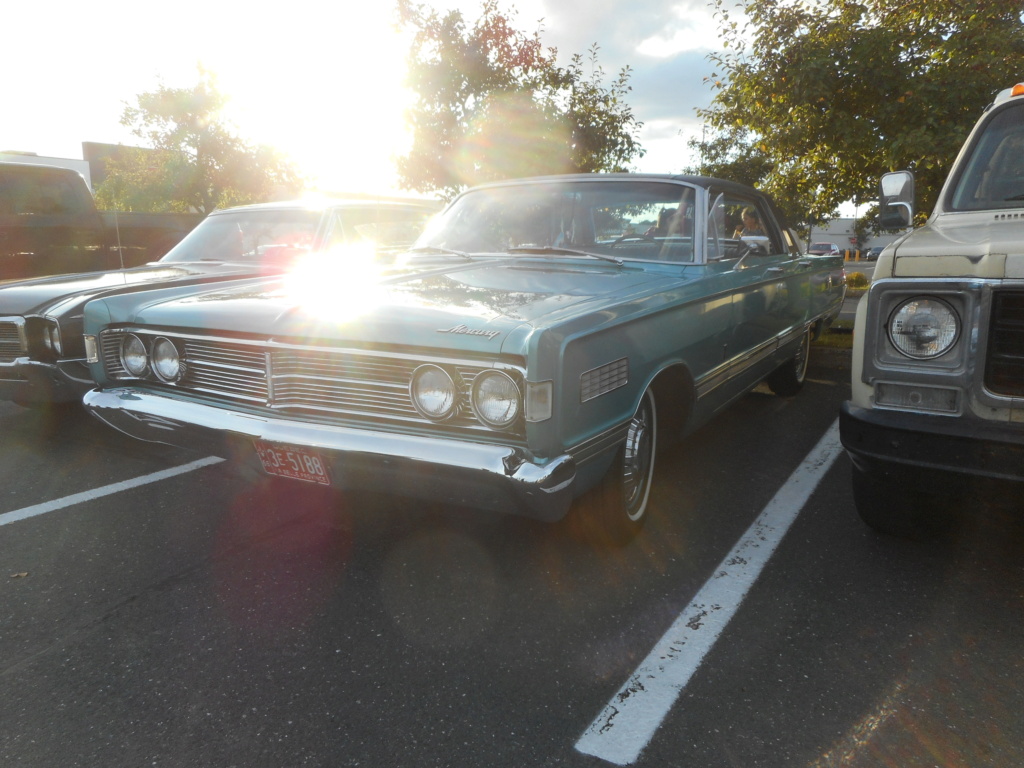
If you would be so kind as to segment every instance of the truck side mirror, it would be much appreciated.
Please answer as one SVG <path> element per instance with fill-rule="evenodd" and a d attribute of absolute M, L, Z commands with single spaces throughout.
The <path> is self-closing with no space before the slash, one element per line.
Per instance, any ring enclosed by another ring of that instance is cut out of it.
<path fill-rule="evenodd" d="M 880 183 L 879 206 L 879 225 L 885 229 L 903 229 L 911 226 L 913 218 L 914 184 L 914 175 L 909 171 L 898 171 L 885 174 L 881 177 Z"/>

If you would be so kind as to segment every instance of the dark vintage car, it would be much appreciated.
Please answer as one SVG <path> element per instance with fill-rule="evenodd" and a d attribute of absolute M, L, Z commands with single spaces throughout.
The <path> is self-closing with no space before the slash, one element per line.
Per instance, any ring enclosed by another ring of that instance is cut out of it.
<path fill-rule="evenodd" d="M 206 448 L 271 475 L 344 488 L 367 488 L 554 521 L 564 517 L 575 497 L 595 488 L 585 508 L 614 542 L 628 540 L 643 523 L 658 447 L 687 433 L 765 379 L 778 395 L 793 396 L 803 384 L 812 333 L 838 313 L 844 293 L 841 258 L 800 255 L 766 196 L 745 186 L 703 177 L 622 175 L 548 177 L 495 184 L 466 191 L 435 220 L 408 254 L 388 270 L 375 273 L 344 265 L 339 270 L 198 291 L 177 289 L 95 300 L 87 306 L 86 339 L 97 387 L 85 396 L 86 407 L 100 419 L 139 439 Z M 742 209 L 756 207 L 767 234 L 732 240 Z"/>
<path fill-rule="evenodd" d="M 307 202 L 273 203 L 220 210 L 209 215 L 187 237 L 156 263 L 131 269 L 58 276 L 0 285 L 0 398 L 24 405 L 78 401 L 93 383 L 83 359 L 82 316 L 85 304 L 93 298 L 148 290 L 167 285 L 191 285 L 277 273 L 289 268 L 298 258 L 316 250 L 342 244 L 373 243 L 381 250 L 411 245 L 438 207 L 431 203 L 334 200 L 312 204 Z"/>

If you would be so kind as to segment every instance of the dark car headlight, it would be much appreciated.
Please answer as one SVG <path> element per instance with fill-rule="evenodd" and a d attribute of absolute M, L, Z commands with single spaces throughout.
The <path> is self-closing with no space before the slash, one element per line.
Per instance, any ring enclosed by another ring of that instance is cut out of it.
<path fill-rule="evenodd" d="M 943 355 L 953 347 L 959 335 L 960 320 L 955 311 L 950 305 L 941 299 L 925 296 L 918 296 L 902 302 L 892 313 L 888 325 L 888 333 L 890 341 L 899 352 L 914 359 L 932 359 Z"/>
<path fill-rule="evenodd" d="M 127 372 L 133 376 L 140 377 L 145 374 L 148 367 L 148 357 L 145 344 L 137 335 L 129 334 L 123 340 L 121 346 L 121 362 Z"/>
<path fill-rule="evenodd" d="M 513 379 L 505 373 L 497 371 L 488 371 L 477 376 L 472 391 L 473 408 L 480 420 L 494 428 L 505 428 L 512 424 L 520 414 L 522 401 L 520 391 Z"/>
<path fill-rule="evenodd" d="M 458 408 L 458 389 L 451 375 L 441 367 L 431 364 L 419 366 L 414 372 L 410 385 L 411 399 L 417 411 L 424 417 L 433 421 L 442 421 L 451 417 Z"/>

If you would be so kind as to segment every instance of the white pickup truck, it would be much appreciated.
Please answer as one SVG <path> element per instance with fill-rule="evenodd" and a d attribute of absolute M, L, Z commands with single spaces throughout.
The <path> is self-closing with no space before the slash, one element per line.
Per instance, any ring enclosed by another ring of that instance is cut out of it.
<path fill-rule="evenodd" d="M 1024 490 L 1024 82 L 999 93 L 977 123 L 960 152 L 927 223 L 886 247 L 879 257 L 872 286 L 858 308 L 855 324 L 851 399 L 843 405 L 840 419 L 841 439 L 853 462 L 853 492 L 858 513 L 871 528 L 894 535 L 915 535 L 978 512 L 989 499 L 1004 498 L 1019 506 Z M 911 225 L 914 177 L 906 171 L 883 176 L 880 203 L 882 222 L 889 226 Z"/>

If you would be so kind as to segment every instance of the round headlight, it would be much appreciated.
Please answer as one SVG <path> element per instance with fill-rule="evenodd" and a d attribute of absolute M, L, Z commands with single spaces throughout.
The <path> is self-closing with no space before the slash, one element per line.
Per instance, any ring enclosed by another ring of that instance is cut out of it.
<path fill-rule="evenodd" d="M 455 413 L 458 405 L 458 395 L 456 386 L 451 376 L 443 369 L 435 365 L 421 365 L 415 370 L 410 387 L 411 397 L 416 410 L 427 419 L 438 421 L 446 419 Z"/>
<path fill-rule="evenodd" d="M 519 390 L 514 381 L 506 374 L 495 370 L 480 374 L 475 380 L 472 393 L 474 409 L 479 419 L 489 426 L 496 428 L 504 428 L 513 423 L 521 411 L 521 398 Z"/>
<path fill-rule="evenodd" d="M 157 377 L 166 382 L 171 383 L 179 379 L 182 372 L 179 352 L 174 344 L 168 338 L 160 337 L 154 341 L 152 352 L 152 367 Z"/>
<path fill-rule="evenodd" d="M 929 297 L 915 297 L 900 304 L 890 317 L 888 331 L 891 342 L 898 351 L 909 357 L 917 359 L 931 359 L 946 353 L 957 341 L 959 330 L 959 319 L 951 306 L 940 299 Z"/>
<path fill-rule="evenodd" d="M 142 340 L 137 336 L 133 334 L 129 334 L 122 342 L 121 349 L 121 360 L 124 367 L 128 373 L 134 376 L 141 376 L 146 372 L 148 363 L 146 347 Z"/>
<path fill-rule="evenodd" d="M 49 329 L 50 346 L 52 346 L 53 351 L 59 356 L 63 354 L 62 341 L 59 326 L 54 323 Z"/>

